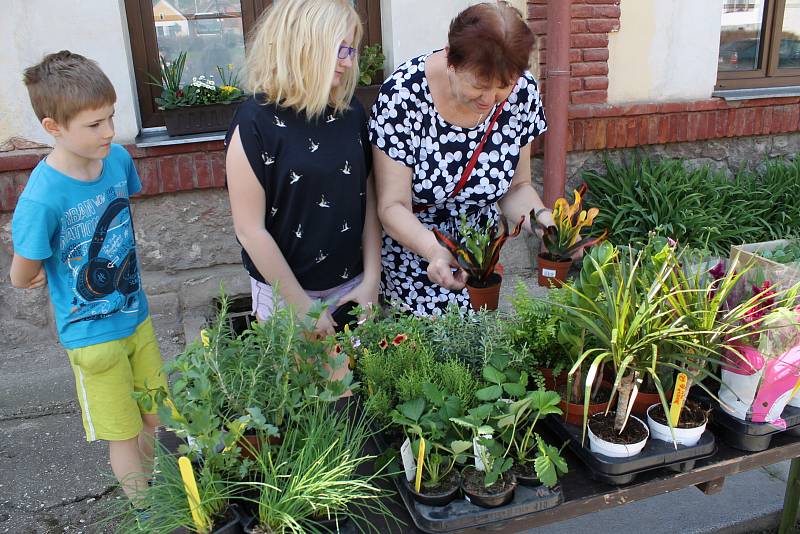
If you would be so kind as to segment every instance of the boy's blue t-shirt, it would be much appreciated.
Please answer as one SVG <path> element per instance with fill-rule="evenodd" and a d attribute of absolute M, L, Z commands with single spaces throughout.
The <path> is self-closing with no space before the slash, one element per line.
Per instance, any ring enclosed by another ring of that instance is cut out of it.
<path fill-rule="evenodd" d="M 129 197 L 141 190 L 141 183 L 131 157 L 123 147 L 112 144 L 99 178 L 90 182 L 76 180 L 52 168 L 43 159 L 34 169 L 15 209 L 12 221 L 12 239 L 15 253 L 27 259 L 43 261 L 61 343 L 68 350 L 128 337 L 148 315 L 148 304 L 141 285 Z"/>

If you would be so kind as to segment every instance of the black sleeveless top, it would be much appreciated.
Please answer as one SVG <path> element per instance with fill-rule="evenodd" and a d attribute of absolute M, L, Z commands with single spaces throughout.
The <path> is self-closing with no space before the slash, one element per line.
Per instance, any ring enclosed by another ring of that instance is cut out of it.
<path fill-rule="evenodd" d="M 348 110 L 336 116 L 330 107 L 319 120 L 310 122 L 292 109 L 278 107 L 256 96 L 239 105 L 226 137 L 226 147 L 237 125 L 245 153 L 256 176 L 266 192 L 265 227 L 275 240 L 301 286 L 308 290 L 325 290 L 343 284 L 363 271 L 361 239 L 363 231 L 366 203 L 366 180 L 372 165 L 366 114 L 359 101 L 353 97 Z M 261 282 L 265 282 L 243 247 L 242 252 L 243 263 L 250 276 Z"/>

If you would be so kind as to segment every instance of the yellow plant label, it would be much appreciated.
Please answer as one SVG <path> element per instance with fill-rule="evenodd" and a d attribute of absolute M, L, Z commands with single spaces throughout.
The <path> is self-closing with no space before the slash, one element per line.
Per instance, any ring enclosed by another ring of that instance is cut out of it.
<path fill-rule="evenodd" d="M 424 438 L 420 437 L 419 450 L 417 460 L 417 467 L 415 483 L 415 489 L 418 494 L 421 489 L 421 482 L 423 471 L 425 448 L 426 444 Z"/>
<path fill-rule="evenodd" d="M 200 337 L 202 342 L 202 345 L 207 348 L 210 344 L 210 340 L 206 329 L 201 329 L 200 333 Z"/>
<path fill-rule="evenodd" d="M 680 414 L 686 400 L 687 394 L 687 387 L 688 379 L 687 375 L 683 373 L 679 373 L 676 379 L 670 410 L 670 421 L 673 427 L 677 427 L 679 420 Z"/>
<path fill-rule="evenodd" d="M 205 532 L 211 526 L 210 522 L 200 508 L 200 498 L 192 466 L 190 460 L 185 456 L 181 456 L 178 460 L 179 467 L 185 490 L 190 507 L 192 517 L 198 532 Z"/>

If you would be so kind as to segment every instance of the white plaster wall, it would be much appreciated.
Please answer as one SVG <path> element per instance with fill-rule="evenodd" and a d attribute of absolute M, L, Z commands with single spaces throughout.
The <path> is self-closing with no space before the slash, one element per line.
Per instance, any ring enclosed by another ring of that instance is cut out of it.
<path fill-rule="evenodd" d="M 385 54 L 387 58 L 386 72 L 390 72 L 407 60 L 434 49 L 443 48 L 446 44 L 450 21 L 461 11 L 472 5 L 486 0 L 381 0 L 382 35 Z M 510 3 L 526 16 L 527 9 L 525 0 L 511 0 Z"/>
<path fill-rule="evenodd" d="M 132 141 L 138 132 L 138 113 L 126 19 L 122 0 L 2 0 L 2 15 L 0 19 L 0 67 L 5 75 L 5 82 L 0 85 L 0 142 L 12 136 L 19 136 L 52 145 L 52 140 L 43 131 L 30 106 L 26 90 L 21 80 L 23 68 L 40 61 L 45 54 L 65 49 L 84 55 L 97 61 L 114 85 L 118 97 L 115 116 L 116 132 L 115 142 L 125 143 Z"/>
<path fill-rule="evenodd" d="M 609 78 L 608 103 L 675 101 L 710 98 L 716 79 L 722 6 L 720 1 L 712 0 L 621 0 L 620 31 L 609 34 Z"/>

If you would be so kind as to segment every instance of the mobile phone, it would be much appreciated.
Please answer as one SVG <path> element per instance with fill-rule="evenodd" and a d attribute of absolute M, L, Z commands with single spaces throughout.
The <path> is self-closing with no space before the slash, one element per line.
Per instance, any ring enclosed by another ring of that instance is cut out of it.
<path fill-rule="evenodd" d="M 337 333 L 343 331 L 345 325 L 349 324 L 351 328 L 356 326 L 358 318 L 350 313 L 359 305 L 353 301 L 348 301 L 336 309 L 332 314 L 332 318 L 337 324 L 336 329 Z"/>

